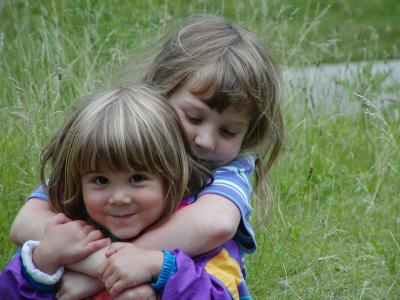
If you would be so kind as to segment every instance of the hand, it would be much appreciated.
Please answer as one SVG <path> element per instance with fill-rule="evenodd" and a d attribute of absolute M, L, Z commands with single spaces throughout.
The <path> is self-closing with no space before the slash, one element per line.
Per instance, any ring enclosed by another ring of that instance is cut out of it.
<path fill-rule="evenodd" d="M 121 292 L 118 296 L 113 299 L 117 300 L 155 300 L 159 299 L 154 289 L 148 284 L 143 284 L 136 287 L 127 289 Z"/>
<path fill-rule="evenodd" d="M 110 250 L 106 253 L 107 259 L 104 263 L 101 269 L 103 274 L 102 279 L 109 294 L 113 297 L 115 297 L 124 290 L 130 288 L 135 287 L 141 284 L 150 282 L 151 280 L 159 275 L 164 259 L 162 251 L 156 250 L 144 250 L 137 247 L 130 243 L 114 243 L 110 246 Z"/>
<path fill-rule="evenodd" d="M 87 276 L 81 273 L 75 272 L 70 270 L 66 270 L 60 282 L 60 286 L 57 293 L 62 296 L 57 299 L 64 300 L 70 300 L 83 299 L 91 296 L 103 290 L 104 290 L 104 284 L 99 280 L 95 278 Z"/>
<path fill-rule="evenodd" d="M 101 232 L 90 225 L 83 221 L 72 221 L 63 214 L 57 214 L 49 220 L 46 224 L 43 238 L 33 254 L 33 261 L 36 267 L 49 274 L 54 273 L 59 266 L 75 262 L 85 257 L 91 253 L 110 244 L 110 239 L 102 237 Z"/>

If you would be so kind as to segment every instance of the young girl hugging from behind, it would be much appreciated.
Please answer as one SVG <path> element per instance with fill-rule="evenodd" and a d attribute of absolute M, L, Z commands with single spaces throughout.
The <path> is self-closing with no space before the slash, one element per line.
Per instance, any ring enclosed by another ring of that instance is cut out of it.
<path fill-rule="evenodd" d="M 0 276 L 0 294 L 3 299 L 54 299 L 56 286 L 63 273 L 63 266 L 81 259 L 92 252 L 109 244 L 111 240 L 129 241 L 148 229 L 159 227 L 173 213 L 184 196 L 200 189 L 208 177 L 208 172 L 190 157 L 190 148 L 175 112 L 158 94 L 143 86 L 134 86 L 129 88 L 120 88 L 101 94 L 82 104 L 67 118 L 63 126 L 53 137 L 43 153 L 40 170 L 41 179 L 50 197 L 48 202 L 53 212 L 58 213 L 47 222 L 41 241 L 28 241 L 23 246 L 20 255 L 15 256 L 5 268 Z M 143 270 L 141 275 L 147 283 L 150 277 L 157 279 L 164 262 L 164 254 L 168 258 L 173 255 L 169 252 L 149 250 L 143 256 L 139 248 L 134 248 L 131 255 L 144 258 L 151 263 L 148 270 Z M 46 182 L 45 169 L 49 170 L 49 178 Z"/>
<path fill-rule="evenodd" d="M 197 16 L 188 19 L 177 31 L 170 36 L 146 66 L 141 81 L 159 90 L 178 114 L 188 138 L 191 140 L 197 161 L 212 171 L 214 180 L 190 200 L 191 204 L 177 211 L 162 225 L 147 231 L 133 242 L 136 246 L 146 249 L 182 249 L 191 256 L 199 255 L 220 246 L 231 239 L 238 245 L 241 254 L 253 252 L 256 247 L 255 236 L 249 221 L 251 209 L 250 196 L 253 191 L 258 216 L 265 219 L 270 205 L 266 175 L 282 148 L 283 130 L 279 99 L 280 89 L 280 74 L 279 69 L 261 42 L 250 32 L 222 18 L 213 16 Z M 41 199 L 47 199 L 47 195 L 34 192 L 15 220 L 10 234 L 14 242 L 21 243 L 29 239 L 41 239 L 45 220 L 53 214 L 46 203 Z M 73 266 L 79 271 L 89 275 L 102 276 L 98 271 L 105 258 L 100 255 L 92 255 Z M 27 215 L 37 218 L 41 221 L 33 229 Z M 113 256 L 113 261 L 118 261 L 118 250 Z M 126 288 L 130 285 L 126 284 L 120 288 Z"/>

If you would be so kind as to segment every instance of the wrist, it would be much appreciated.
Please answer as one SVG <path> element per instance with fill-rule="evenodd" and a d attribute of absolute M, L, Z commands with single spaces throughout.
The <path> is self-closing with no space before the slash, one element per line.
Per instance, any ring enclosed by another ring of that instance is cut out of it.
<path fill-rule="evenodd" d="M 47 274 L 43 272 L 34 265 L 33 260 L 33 256 L 32 254 L 41 242 L 35 241 L 27 241 L 23 246 L 21 250 L 22 269 L 22 273 L 27 282 L 35 289 L 40 291 L 49 292 L 54 291 L 57 287 L 57 283 L 61 278 L 64 272 L 64 268 L 62 267 L 58 268 L 54 274 Z"/>
<path fill-rule="evenodd" d="M 43 272 L 48 274 L 52 274 L 56 272 L 59 266 L 56 258 L 53 257 L 54 253 L 48 253 L 46 250 L 45 246 L 40 243 L 39 243 L 37 247 L 32 249 L 32 261 L 35 267 Z"/>
<path fill-rule="evenodd" d="M 170 251 L 166 250 L 162 250 L 163 258 L 163 262 L 159 272 L 158 275 L 155 280 L 151 282 L 151 287 L 158 293 L 162 293 L 162 290 L 163 292 L 165 286 L 172 276 L 176 273 L 177 269 L 175 257 Z"/>
<path fill-rule="evenodd" d="M 151 274 L 152 278 L 153 279 L 158 277 L 162 269 L 162 268 L 164 261 L 164 255 L 163 251 L 157 250 L 153 250 L 155 251 L 151 251 L 152 253 L 151 263 L 152 262 L 150 269 Z"/>

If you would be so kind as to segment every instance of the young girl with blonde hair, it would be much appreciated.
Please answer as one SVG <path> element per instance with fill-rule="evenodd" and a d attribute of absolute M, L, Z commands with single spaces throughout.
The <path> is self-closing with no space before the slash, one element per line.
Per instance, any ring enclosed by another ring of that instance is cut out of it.
<path fill-rule="evenodd" d="M 140 81 L 159 89 L 178 114 L 187 135 L 194 145 L 195 155 L 199 162 L 212 170 L 214 181 L 198 193 L 197 201 L 173 214 L 171 218 L 164 225 L 148 231 L 135 240 L 134 244 L 145 249 L 180 248 L 192 256 L 198 255 L 216 247 L 233 238 L 239 246 L 241 253 L 250 253 L 255 251 L 256 246 L 254 233 L 249 221 L 251 209 L 250 196 L 254 190 L 254 201 L 258 216 L 265 220 L 270 204 L 266 175 L 282 148 L 283 128 L 279 99 L 280 89 L 280 71 L 266 49 L 258 39 L 248 31 L 222 18 L 213 16 L 197 16 L 188 19 L 175 33 L 170 36 L 146 66 Z M 32 237 L 40 239 L 41 235 L 40 224 L 35 228 L 30 228 L 30 223 L 25 219 L 28 214 L 44 219 L 49 216 L 49 209 L 40 201 L 31 199 L 25 206 L 14 221 L 11 235 L 15 242 L 20 243 Z M 91 272 L 85 265 L 80 271 L 99 276 L 97 272 L 99 263 L 93 263 Z M 36 193 L 30 197 L 42 199 L 47 197 Z M 113 255 L 117 261 L 118 252 Z"/>
<path fill-rule="evenodd" d="M 50 197 L 49 204 L 53 212 L 58 213 L 46 224 L 43 237 L 40 242 L 30 240 L 23 245 L 20 257 L 16 256 L 5 268 L 0 276 L 0 295 L 6 299 L 52 299 L 57 283 L 63 273 L 63 266 L 72 263 L 109 244 L 109 237 L 113 240 L 130 240 L 147 230 L 159 226 L 168 219 L 178 206 L 183 197 L 199 190 L 208 178 L 209 172 L 192 159 L 190 146 L 180 125 L 179 120 L 172 108 L 156 93 L 143 85 L 124 88 L 119 88 L 96 96 L 76 108 L 60 129 L 53 137 L 42 155 L 40 172 L 42 183 Z M 153 264 L 158 263 L 158 272 L 153 268 L 147 273 L 143 273 L 144 278 L 157 278 L 163 263 L 163 252 L 148 250 L 145 254 Z M 49 170 L 49 179 L 45 180 L 47 173 L 45 169 Z M 108 238 L 103 238 L 101 232 Z"/>

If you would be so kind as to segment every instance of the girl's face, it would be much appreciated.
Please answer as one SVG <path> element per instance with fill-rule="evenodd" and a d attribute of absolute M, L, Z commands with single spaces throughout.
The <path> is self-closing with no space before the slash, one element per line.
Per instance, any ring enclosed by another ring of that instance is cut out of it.
<path fill-rule="evenodd" d="M 188 88 L 188 83 L 178 89 L 170 96 L 169 101 L 172 106 L 177 112 L 185 130 L 189 137 L 196 146 L 196 156 L 202 164 L 211 169 L 224 165 L 239 154 L 244 137 L 247 132 L 250 120 L 250 110 L 244 109 L 239 111 L 230 106 L 220 113 L 216 110 L 210 108 L 206 101 L 191 93 Z"/>
<path fill-rule="evenodd" d="M 160 176 L 146 172 L 138 172 L 133 169 L 130 173 L 125 171 L 120 172 L 106 171 L 86 173 L 81 180 L 84 204 L 90 217 L 97 223 L 107 229 L 115 236 L 121 239 L 128 239 L 136 237 L 140 232 L 151 225 L 161 217 L 165 207 L 165 194 L 163 182 Z"/>

